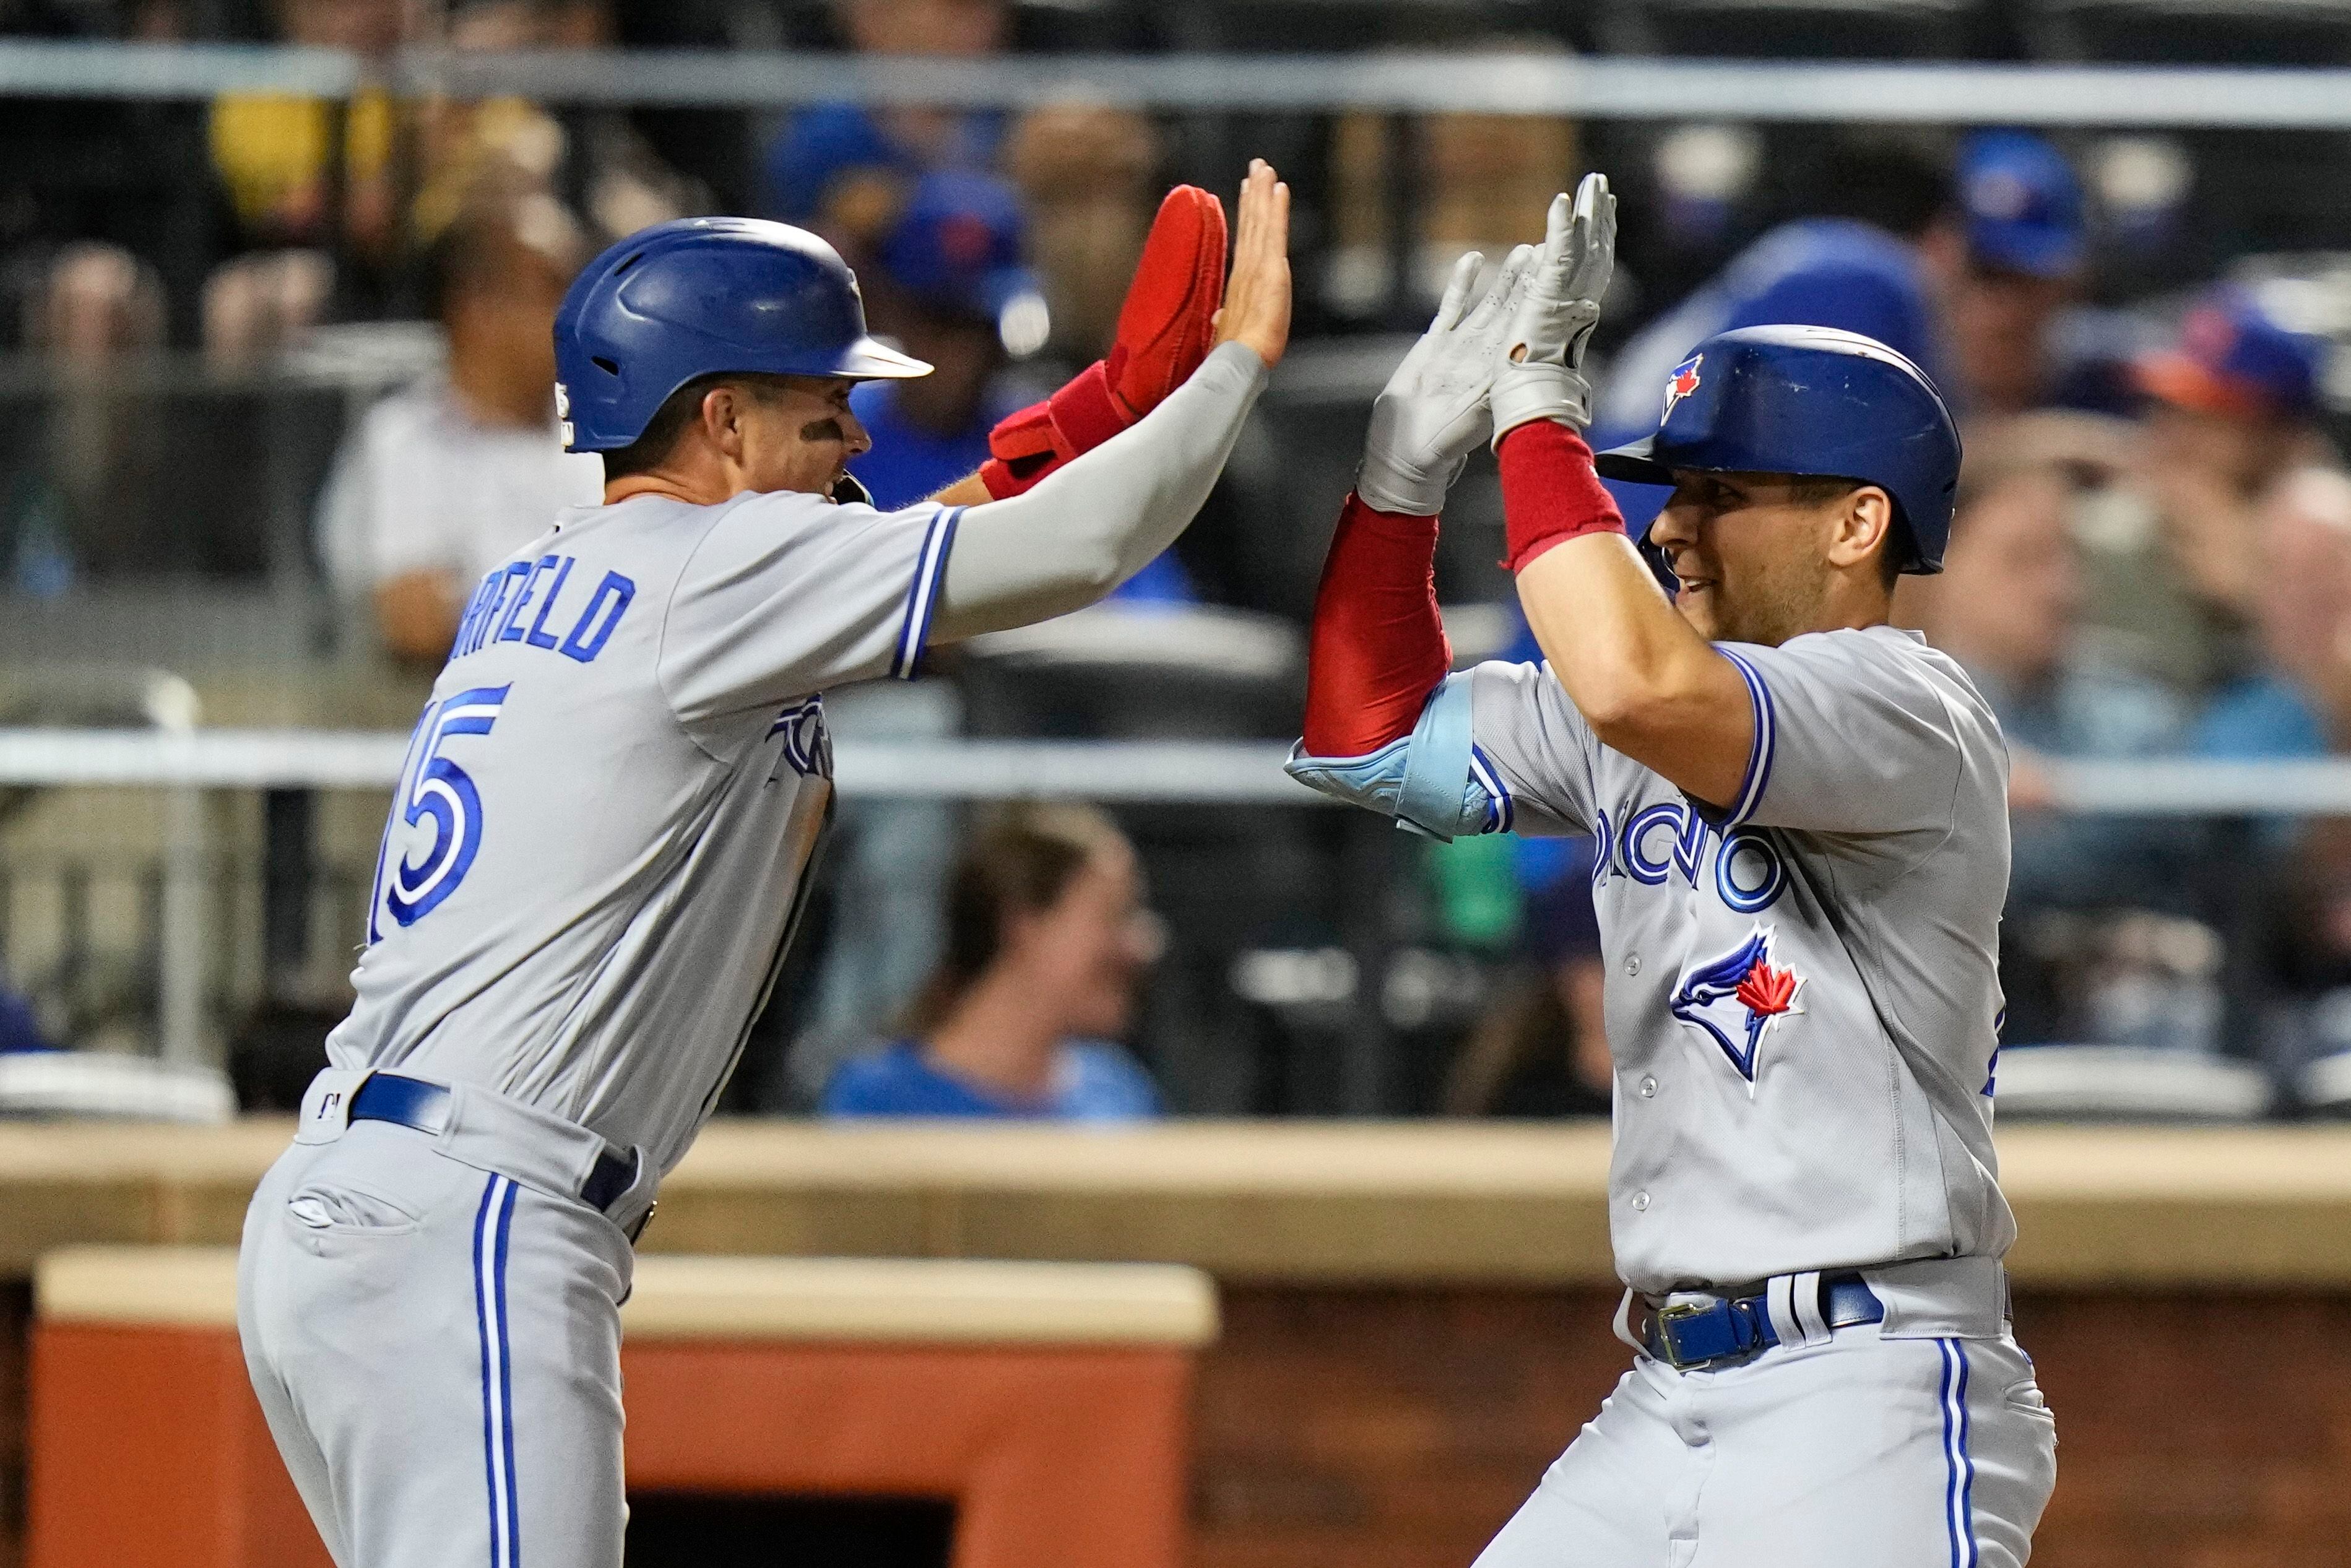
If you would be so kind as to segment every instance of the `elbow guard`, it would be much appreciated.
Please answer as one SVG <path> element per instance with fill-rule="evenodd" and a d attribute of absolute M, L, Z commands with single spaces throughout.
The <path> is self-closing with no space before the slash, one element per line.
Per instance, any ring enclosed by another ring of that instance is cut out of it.
<path fill-rule="evenodd" d="M 1432 694 L 1411 734 L 1364 756 L 1334 758 L 1311 756 L 1300 743 L 1284 768 L 1292 778 L 1318 791 L 1393 818 L 1402 829 L 1441 841 L 1508 829 L 1506 803 L 1482 781 L 1474 766 L 1470 725 L 1470 675 L 1466 672 L 1448 678 Z"/>

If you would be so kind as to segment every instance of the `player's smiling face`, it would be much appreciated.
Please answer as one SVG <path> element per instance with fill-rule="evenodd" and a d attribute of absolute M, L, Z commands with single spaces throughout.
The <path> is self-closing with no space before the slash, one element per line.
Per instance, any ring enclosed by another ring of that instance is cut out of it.
<path fill-rule="evenodd" d="M 1650 529 L 1649 541 L 1664 551 L 1678 581 L 1676 606 L 1702 637 L 1776 646 L 1795 636 L 1844 623 L 1831 607 L 1840 558 L 1851 553 L 1851 517 L 1857 496 L 1875 498 L 1867 504 L 1881 509 L 1891 505 L 1877 487 L 1777 475 L 1677 470 L 1675 493 Z"/>
<path fill-rule="evenodd" d="M 848 405 L 854 382 L 848 378 L 761 377 L 757 399 L 747 411 L 742 423 L 743 449 L 740 460 L 747 489 L 762 492 L 789 491 L 826 495 L 846 472 L 848 461 L 871 448 L 870 439 Z"/>

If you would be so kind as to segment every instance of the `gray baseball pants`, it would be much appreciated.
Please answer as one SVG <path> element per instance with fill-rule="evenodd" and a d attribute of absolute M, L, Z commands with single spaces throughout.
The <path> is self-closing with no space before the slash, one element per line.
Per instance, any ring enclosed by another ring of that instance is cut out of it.
<path fill-rule="evenodd" d="M 240 1260 L 239 1330 L 252 1381 L 280 1452 L 338 1568 L 621 1568 L 625 1521 L 618 1308 L 632 1281 L 633 1249 L 616 1221 L 571 1196 L 602 1140 L 517 1103 L 461 1089 L 451 1124 L 438 1136 L 391 1124 L 344 1124 L 332 1095 L 361 1075 L 329 1071 L 306 1098 L 298 1140 L 264 1177 L 247 1213 Z M 614 1211 L 650 1205 L 650 1181 L 644 1176 Z"/>
<path fill-rule="evenodd" d="M 2055 1479 L 2055 1428 L 2027 1359 L 1991 1306 L 1952 1298 L 1984 1290 L 1981 1269 L 1913 1264 L 1869 1277 L 1889 1307 L 1887 1321 L 1795 1337 L 1740 1364 L 1682 1372 L 1645 1353 L 1476 1563 L 1476 1568 L 2022 1568 Z"/>

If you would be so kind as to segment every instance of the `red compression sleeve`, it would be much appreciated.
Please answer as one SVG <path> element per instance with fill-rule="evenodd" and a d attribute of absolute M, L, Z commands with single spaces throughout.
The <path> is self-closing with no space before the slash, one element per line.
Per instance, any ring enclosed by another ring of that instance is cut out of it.
<path fill-rule="evenodd" d="M 1574 537 L 1604 531 L 1624 532 L 1622 515 L 1594 473 L 1592 451 L 1573 429 L 1553 420 L 1541 418 L 1509 431 L 1499 449 L 1507 543 L 1504 565 L 1515 574 L 1542 552 Z"/>
<path fill-rule="evenodd" d="M 1362 757 L 1411 733 L 1430 694 L 1447 675 L 1453 658 L 1437 612 L 1433 568 L 1438 529 L 1437 518 L 1382 513 L 1350 494 L 1343 511 L 1318 591 L 1311 637 L 1308 697 L 1302 739 L 1308 755 L 1328 758 Z"/>

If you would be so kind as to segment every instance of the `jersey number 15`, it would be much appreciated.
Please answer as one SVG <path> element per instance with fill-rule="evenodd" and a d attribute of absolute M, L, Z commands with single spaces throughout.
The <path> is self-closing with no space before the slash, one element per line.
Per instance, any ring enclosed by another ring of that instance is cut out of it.
<path fill-rule="evenodd" d="M 378 912 L 387 910 L 402 928 L 422 918 L 455 892 L 468 872 L 480 845 L 483 822 L 480 797 L 472 778 L 442 752 L 452 737 L 489 734 L 511 685 L 466 690 L 428 706 L 413 736 L 380 853 L 367 934 L 371 942 L 379 939 Z M 419 859 L 394 858 L 394 836 L 402 823 L 413 828 L 430 821 L 433 837 Z"/>

